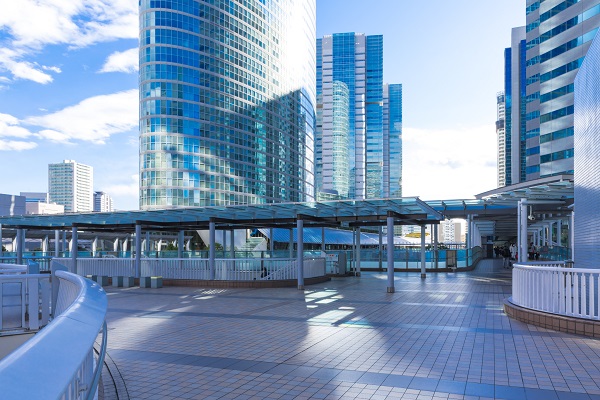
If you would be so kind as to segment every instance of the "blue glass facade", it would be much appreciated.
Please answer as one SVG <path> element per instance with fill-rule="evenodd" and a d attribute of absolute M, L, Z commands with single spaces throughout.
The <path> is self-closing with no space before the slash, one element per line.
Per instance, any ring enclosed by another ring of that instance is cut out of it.
<path fill-rule="evenodd" d="M 512 48 L 506 48 L 504 52 L 504 79 L 505 107 L 505 147 L 504 145 L 505 153 L 505 181 L 503 186 L 507 186 L 512 184 L 511 174 L 512 176 L 512 143 L 511 139 L 512 123 L 511 115 L 512 103 Z"/>
<path fill-rule="evenodd" d="M 526 82 L 527 97 L 532 99 L 527 105 L 527 114 L 532 117 L 526 124 L 526 180 L 562 174 L 571 174 L 574 170 L 574 141 L 573 137 L 574 115 L 573 103 L 574 95 L 573 83 L 578 70 L 581 66 L 592 40 L 597 33 L 600 23 L 600 0 L 567 0 L 559 2 L 538 1 L 538 8 L 532 7 L 536 1 L 527 0 L 526 5 L 531 11 L 527 13 L 526 56 L 527 61 Z"/>
<path fill-rule="evenodd" d="M 331 156 L 321 145 L 321 140 L 326 140 L 333 128 L 333 121 L 331 113 L 333 82 L 342 82 L 348 89 L 350 102 L 349 107 L 349 130 L 347 155 L 350 169 L 350 187 L 348 197 L 353 198 L 374 198 L 382 197 L 384 189 L 383 172 L 384 165 L 383 122 L 383 37 L 379 35 L 368 36 L 352 32 L 332 34 L 317 40 L 317 103 L 318 121 L 317 126 L 316 169 L 320 174 L 324 165 L 329 162 Z M 328 189 L 325 185 L 317 175 L 318 190 Z"/>
<path fill-rule="evenodd" d="M 295 0 L 273 1 L 248 0 L 241 3 L 221 0 L 140 0 L 140 205 L 142 209 L 173 207 L 265 203 L 283 201 L 309 201 L 314 199 L 314 139 L 316 94 L 315 89 L 315 0 Z"/>
<path fill-rule="evenodd" d="M 384 86 L 384 155 L 383 159 L 384 165 L 384 190 L 383 197 L 402 197 L 402 84 L 390 84 Z"/>

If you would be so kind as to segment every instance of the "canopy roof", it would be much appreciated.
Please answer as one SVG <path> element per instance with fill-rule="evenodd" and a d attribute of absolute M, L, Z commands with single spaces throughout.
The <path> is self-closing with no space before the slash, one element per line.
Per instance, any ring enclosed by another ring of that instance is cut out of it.
<path fill-rule="evenodd" d="M 444 215 L 418 198 L 397 198 L 390 199 L 348 200 L 296 203 L 283 203 L 213 207 L 180 208 L 140 211 L 126 211 L 103 213 L 79 213 L 55 215 L 35 215 L 0 217 L 1 227 L 27 229 L 64 229 L 74 227 L 89 231 L 134 231 L 136 225 L 140 225 L 147 231 L 209 229 L 209 222 L 214 222 L 217 229 L 232 229 L 274 227 L 288 228 L 296 226 L 296 220 L 303 219 L 305 227 L 338 226 L 376 226 L 385 225 L 387 216 L 393 217 L 396 225 L 414 225 L 435 224 L 444 219 Z"/>

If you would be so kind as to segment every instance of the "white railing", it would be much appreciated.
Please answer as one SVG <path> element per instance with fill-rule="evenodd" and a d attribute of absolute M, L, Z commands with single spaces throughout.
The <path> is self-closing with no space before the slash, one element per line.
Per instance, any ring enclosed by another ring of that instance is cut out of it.
<path fill-rule="evenodd" d="M 50 275 L 46 274 L 42 275 L 34 275 L 28 274 L 15 273 L 0 275 L 0 334 L 7 333 L 17 333 L 20 331 L 35 331 L 48 324 L 50 311 L 50 296 L 51 292 L 50 281 Z"/>
<path fill-rule="evenodd" d="M 512 280 L 512 295 L 511 302 L 522 307 L 554 314 L 597 320 L 600 319 L 599 309 L 600 291 L 600 269 L 590 269 L 514 264 Z"/>
<path fill-rule="evenodd" d="M 91 281 L 65 271 L 57 271 L 53 276 L 53 297 L 55 304 L 53 318 L 49 324 L 20 347 L 0 361 L 0 379 L 1 397 L 8 399 L 93 399 L 96 392 L 106 350 L 106 326 L 105 319 L 107 308 L 106 295 L 100 286 Z M 99 331 L 102 331 L 102 343 L 98 358 L 94 360 L 94 345 Z M 21 279 L 35 279 L 36 276 L 24 275 Z M 29 303 L 33 302 L 31 297 L 35 290 L 29 292 Z M 35 282 L 36 287 L 40 284 Z"/>
<path fill-rule="evenodd" d="M 284 280 L 297 279 L 297 263 L 295 258 L 229 258 L 229 259 L 215 259 L 215 280 L 231 280 L 240 281 L 263 280 Z M 161 276 L 165 279 L 179 279 L 210 280 L 211 277 L 208 258 L 141 258 L 141 277 L 150 276 Z M 95 258 L 77 259 L 77 271 L 79 275 L 128 276 L 135 277 L 135 259 Z M 325 275 L 325 258 L 304 258 L 304 277 L 309 278 Z M 74 271 L 72 259 L 58 259 L 52 262 L 57 262 L 68 267 L 70 271 Z"/>
<path fill-rule="evenodd" d="M 27 265 L 10 264 L 4 263 L 0 263 L 0 275 L 4 275 L 6 274 L 10 275 L 19 274 L 23 274 L 27 272 Z"/>

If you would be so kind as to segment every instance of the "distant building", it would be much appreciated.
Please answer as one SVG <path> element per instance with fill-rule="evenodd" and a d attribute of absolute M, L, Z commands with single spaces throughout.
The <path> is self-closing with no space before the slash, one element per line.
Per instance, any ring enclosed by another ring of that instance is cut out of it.
<path fill-rule="evenodd" d="M 78 163 L 73 160 L 65 160 L 61 163 L 49 164 L 48 173 L 49 198 L 50 202 L 65 206 L 65 212 L 93 212 L 93 167 Z"/>
<path fill-rule="evenodd" d="M 26 197 L 26 202 L 29 203 L 34 203 L 39 202 L 46 203 L 50 203 L 49 196 L 50 195 L 46 192 L 20 192 L 20 196 L 22 196 Z"/>
<path fill-rule="evenodd" d="M 13 195 L 7 194 L 0 194 L 0 216 L 9 216 L 22 215 L 26 214 L 26 201 L 24 196 Z"/>
<path fill-rule="evenodd" d="M 385 84 L 383 96 L 383 198 L 396 197 L 402 197 L 402 84 Z"/>
<path fill-rule="evenodd" d="M 55 203 L 37 202 L 34 202 L 26 201 L 26 214 L 31 215 L 57 214 L 63 214 L 65 209 L 64 205 L 60 205 Z"/>
<path fill-rule="evenodd" d="M 392 168 L 383 154 L 390 155 L 389 149 L 385 149 L 384 134 L 383 36 L 350 32 L 327 35 L 317 41 L 317 124 L 315 150 L 317 184 L 323 184 L 317 190 L 332 190 L 326 186 L 327 165 L 331 165 L 333 153 L 328 150 L 338 124 L 333 115 L 334 91 L 343 84 L 348 90 L 349 107 L 348 112 L 348 147 L 344 150 L 347 156 L 349 171 L 349 186 L 348 197 L 357 199 L 374 198 L 381 198 L 388 186 L 384 181 L 385 168 Z M 395 94 L 395 89 L 389 93 Z M 394 102 L 398 97 L 393 97 Z"/>
<path fill-rule="evenodd" d="M 600 0 L 541 1 L 537 0 L 526 0 L 526 7 L 526 117 L 525 148 L 520 151 L 526 160 L 526 179 L 529 180 L 563 174 L 572 174 L 574 170 L 574 123 L 574 79 L 600 26 Z"/>
<path fill-rule="evenodd" d="M 139 4 L 140 28 L 140 59 L 139 78 L 140 100 L 140 208 L 145 210 L 160 208 L 315 201 L 314 168 L 315 86 L 316 0 L 241 1 L 205 0 L 158 1 L 142 0 Z"/>
<path fill-rule="evenodd" d="M 107 193 L 100 191 L 96 191 L 94 194 L 94 212 L 113 212 L 113 201 L 111 197 Z"/>
<path fill-rule="evenodd" d="M 496 123 L 497 145 L 497 171 L 498 187 L 506 186 L 506 147 L 505 124 L 505 95 L 503 91 L 496 94 L 497 103 L 497 118 Z"/>
<path fill-rule="evenodd" d="M 461 222 L 454 220 L 445 220 L 440 223 L 438 227 L 438 241 L 442 243 L 462 243 L 463 241 L 462 225 Z"/>

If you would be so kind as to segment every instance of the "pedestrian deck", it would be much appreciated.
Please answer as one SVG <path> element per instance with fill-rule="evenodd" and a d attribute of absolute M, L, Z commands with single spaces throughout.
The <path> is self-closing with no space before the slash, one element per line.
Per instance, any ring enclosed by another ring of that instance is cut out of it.
<path fill-rule="evenodd" d="M 132 399 L 435 399 L 600 399 L 600 341 L 593 339 L 542 329 L 509 319 L 502 311 L 503 300 L 511 295 L 510 272 L 502 269 L 502 260 L 483 260 L 474 272 L 429 274 L 425 281 L 416 273 L 396 273 L 395 294 L 386 294 L 386 273 L 365 273 L 359 278 L 335 278 L 329 282 L 308 287 L 304 292 L 293 289 L 208 289 L 169 287 L 160 289 L 108 288 L 109 362 L 113 363 L 113 376 L 118 368 Z M 104 398 L 115 398 L 107 383 Z"/>

